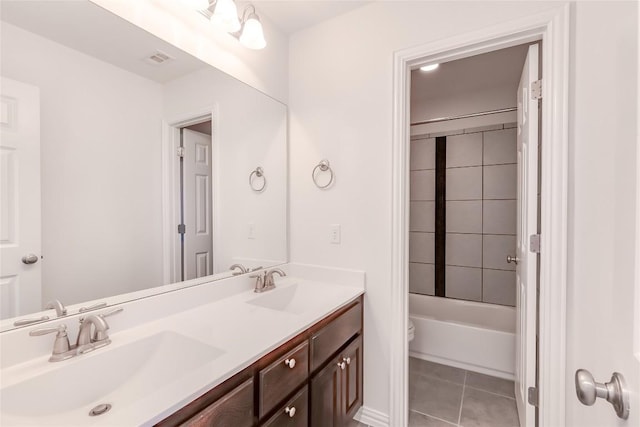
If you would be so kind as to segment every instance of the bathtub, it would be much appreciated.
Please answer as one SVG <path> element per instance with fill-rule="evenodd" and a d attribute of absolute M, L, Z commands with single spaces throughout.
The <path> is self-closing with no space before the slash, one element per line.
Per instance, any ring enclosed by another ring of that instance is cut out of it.
<path fill-rule="evenodd" d="M 415 339 L 409 343 L 409 352 L 411 356 L 443 364 L 498 377 L 513 380 L 515 369 L 515 343 L 516 309 L 512 307 L 414 294 L 409 293 L 409 316 L 415 326 Z"/>

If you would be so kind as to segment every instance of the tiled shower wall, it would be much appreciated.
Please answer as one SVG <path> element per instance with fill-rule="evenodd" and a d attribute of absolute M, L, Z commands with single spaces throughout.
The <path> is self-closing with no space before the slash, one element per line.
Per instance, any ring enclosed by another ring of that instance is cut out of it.
<path fill-rule="evenodd" d="M 445 293 L 446 297 L 515 306 L 516 282 L 514 265 L 506 262 L 507 255 L 515 255 L 516 241 L 516 197 L 517 172 L 516 133 L 515 124 L 505 124 L 413 138 L 411 143 L 410 224 L 410 292 L 423 294 L 434 295 L 435 179 L 435 136 L 447 136 L 446 163 L 446 214 Z"/>

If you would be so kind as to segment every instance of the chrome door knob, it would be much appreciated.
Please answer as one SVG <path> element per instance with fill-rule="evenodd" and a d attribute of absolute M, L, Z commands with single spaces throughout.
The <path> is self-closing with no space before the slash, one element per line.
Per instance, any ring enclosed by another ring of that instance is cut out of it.
<path fill-rule="evenodd" d="M 285 365 L 292 369 L 296 366 L 296 361 L 294 358 L 290 358 L 285 360 Z"/>
<path fill-rule="evenodd" d="M 610 382 L 604 384 L 596 382 L 592 374 L 588 371 L 583 369 L 576 370 L 575 378 L 576 394 L 581 403 L 585 405 L 590 406 L 594 404 L 597 398 L 603 398 L 612 404 L 618 417 L 624 419 L 628 419 L 629 413 L 629 395 L 624 378 L 620 373 L 614 372 L 611 378 Z"/>
<path fill-rule="evenodd" d="M 37 263 L 38 259 L 39 259 L 37 255 L 33 254 L 28 254 L 22 257 L 22 261 L 23 263 L 28 265 Z"/>
<path fill-rule="evenodd" d="M 296 412 L 296 408 L 294 407 L 286 407 L 285 409 L 285 413 L 289 415 L 290 418 L 292 418 L 294 417 Z"/>
<path fill-rule="evenodd" d="M 512 262 L 517 265 L 519 261 L 519 258 L 516 256 L 512 256 L 508 255 L 506 259 L 507 261 L 507 263 L 512 263 Z"/>

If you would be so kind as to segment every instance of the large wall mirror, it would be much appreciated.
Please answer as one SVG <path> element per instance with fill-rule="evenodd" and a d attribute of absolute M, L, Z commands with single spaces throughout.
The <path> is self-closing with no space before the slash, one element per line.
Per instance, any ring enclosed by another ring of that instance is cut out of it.
<path fill-rule="evenodd" d="M 0 316 L 3 330 L 60 315 L 46 306 L 57 299 L 74 315 L 81 309 L 110 304 L 287 262 L 287 106 L 87 1 L 1 1 L 1 99 Z"/>

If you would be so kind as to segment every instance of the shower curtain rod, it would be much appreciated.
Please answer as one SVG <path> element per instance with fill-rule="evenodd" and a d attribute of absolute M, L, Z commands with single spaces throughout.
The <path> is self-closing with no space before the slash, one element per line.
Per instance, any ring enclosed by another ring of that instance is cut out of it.
<path fill-rule="evenodd" d="M 509 107 L 511 108 L 506 108 L 474 113 L 456 116 L 437 118 L 411 123 L 410 126 L 429 124 L 460 119 L 477 117 L 494 114 L 510 112 L 517 111 L 517 107 Z"/>

